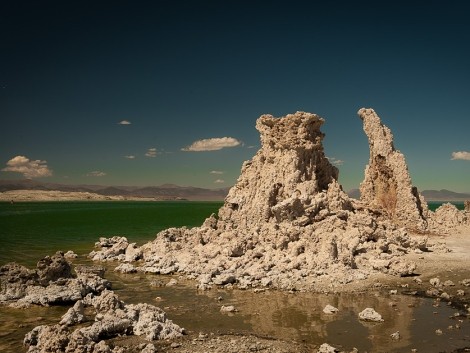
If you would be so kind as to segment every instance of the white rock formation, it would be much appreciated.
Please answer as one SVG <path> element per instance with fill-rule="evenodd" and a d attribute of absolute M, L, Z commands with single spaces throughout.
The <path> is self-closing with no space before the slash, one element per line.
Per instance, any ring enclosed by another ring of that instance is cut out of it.
<path fill-rule="evenodd" d="M 147 340 L 155 340 L 172 339 L 183 335 L 184 329 L 167 319 L 165 312 L 159 308 L 148 304 L 131 304 L 127 305 L 118 298 L 112 291 L 105 290 L 98 296 L 91 294 L 76 303 L 62 318 L 59 325 L 42 325 L 35 328 L 25 336 L 24 343 L 28 348 L 28 352 L 32 353 L 53 352 L 114 352 L 102 339 L 126 335 L 144 336 Z M 93 307 L 95 314 L 94 321 L 90 326 L 74 327 L 75 324 L 84 321 L 84 306 Z"/>
<path fill-rule="evenodd" d="M 334 314 L 338 312 L 339 311 L 338 308 L 335 307 L 329 304 L 324 307 L 323 312 L 326 314 Z"/>
<path fill-rule="evenodd" d="M 377 207 L 384 211 L 390 219 L 408 228 L 423 230 L 427 228 L 426 215 L 428 211 L 426 202 L 417 189 L 412 185 L 404 155 L 395 149 L 393 141 L 393 136 L 389 128 L 383 125 L 380 119 L 373 109 L 362 108 L 357 112 L 363 123 L 363 127 L 369 141 L 370 153 L 369 163 L 365 170 L 365 180 L 360 184 L 361 201 L 373 207 Z"/>
<path fill-rule="evenodd" d="M 445 234 L 450 234 L 456 231 L 460 226 L 465 225 L 470 225 L 470 210 L 466 209 L 462 211 L 458 210 L 456 206 L 449 203 L 445 203 L 438 208 L 435 212 L 430 212 L 428 220 L 429 224 L 428 229 L 436 233 Z"/>
<path fill-rule="evenodd" d="M 103 278 L 104 270 L 96 269 L 92 267 L 80 266 L 75 268 L 76 275 L 72 275 L 72 267 L 66 260 L 62 252 L 58 252 L 52 256 L 47 256 L 39 261 L 35 270 L 31 270 L 15 263 L 10 263 L 0 267 L 0 304 L 8 304 L 13 307 L 27 307 L 32 304 L 45 306 L 66 304 L 73 303 L 82 298 L 89 293 L 98 293 L 110 287 L 110 282 Z"/>
<path fill-rule="evenodd" d="M 449 203 L 441 206 L 434 212 L 430 211 L 424 198 L 412 184 L 404 156 L 394 148 L 393 136 L 389 128 L 383 125 L 380 119 L 373 109 L 362 108 L 357 112 L 363 122 L 363 126 L 369 142 L 370 154 L 369 162 L 365 170 L 365 180 L 360 184 L 361 201 L 370 207 L 379 209 L 384 215 L 395 223 L 412 230 L 427 231 L 442 234 L 449 234 L 456 231 L 460 225 L 470 225 L 470 201 L 466 201 L 466 210 L 460 211 L 453 205 Z"/>
<path fill-rule="evenodd" d="M 323 343 L 319 348 L 317 351 L 317 353 L 333 353 L 338 352 L 338 350 L 332 346 L 326 343 Z"/>
<path fill-rule="evenodd" d="M 359 319 L 365 321 L 379 322 L 383 322 L 382 316 L 378 313 L 372 308 L 367 308 L 365 309 L 359 313 Z"/>
<path fill-rule="evenodd" d="M 338 285 L 365 278 L 372 272 L 377 271 L 397 275 L 408 275 L 414 272 L 415 264 L 402 261 L 401 256 L 412 248 L 422 246 L 423 242 L 412 240 L 406 231 L 385 218 L 379 219 L 376 210 L 349 198 L 338 183 L 338 169 L 330 164 L 324 153 L 322 143 L 324 135 L 319 129 L 325 120 L 314 114 L 299 112 L 280 118 L 264 115 L 259 118 L 256 125 L 261 134 L 262 147 L 250 161 L 244 163 L 239 179 L 229 192 L 224 204 L 216 215 L 209 217 L 201 227 L 189 229 L 184 228 L 172 228 L 160 232 L 154 240 L 138 249 L 133 247 L 132 252 L 140 255 L 144 263 L 135 263 L 135 268 L 140 271 L 163 274 L 184 273 L 198 280 L 200 289 L 214 285 L 237 285 L 242 288 L 255 287 L 273 287 L 283 289 L 331 289 Z M 126 238 L 101 239 L 97 245 L 103 247 L 90 255 L 95 260 L 115 260 L 126 261 Z"/>

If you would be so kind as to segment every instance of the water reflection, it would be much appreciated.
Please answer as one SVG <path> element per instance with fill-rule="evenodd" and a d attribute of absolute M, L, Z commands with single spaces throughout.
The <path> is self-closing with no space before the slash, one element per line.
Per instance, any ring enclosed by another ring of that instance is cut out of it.
<path fill-rule="evenodd" d="M 248 332 L 288 340 L 302 341 L 317 345 L 327 342 L 339 348 L 350 351 L 354 346 L 361 352 L 410 352 L 412 348 L 428 352 L 450 351 L 454 349 L 469 346 L 470 339 L 469 318 L 451 319 L 457 311 L 443 302 L 436 308 L 432 299 L 403 295 L 392 295 L 385 291 L 371 291 L 359 294 L 329 294 L 291 293 L 272 291 L 259 292 L 217 289 L 206 291 L 197 291 L 194 287 L 194 283 L 181 281 L 174 287 L 151 288 L 143 283 L 149 283 L 159 277 L 140 275 L 134 278 L 130 276 L 123 283 L 122 295 L 134 292 L 130 289 L 135 285 L 141 291 L 135 301 L 146 299 L 164 308 L 175 322 L 194 332 Z M 382 315 L 384 322 L 375 324 L 358 320 L 358 313 L 368 307 L 373 308 Z M 233 305 L 240 311 L 230 316 L 219 312 L 222 305 Z M 328 304 L 340 309 L 336 314 L 325 314 L 322 309 Z M 394 340 L 389 336 L 399 330 L 400 339 Z M 161 281 L 166 284 L 170 279 L 162 276 Z M 440 328 L 444 334 L 438 335 L 434 332 Z M 162 300 L 156 301 L 157 296 Z"/>
<path fill-rule="evenodd" d="M 147 302 L 163 308 L 174 322 L 184 327 L 190 332 L 239 333 L 243 332 L 289 340 L 303 341 L 316 345 L 326 342 L 340 349 L 349 350 L 355 347 L 361 352 L 410 352 L 413 347 L 422 352 L 440 352 L 470 346 L 470 338 L 469 319 L 465 317 L 455 317 L 456 310 L 442 302 L 437 308 L 431 299 L 371 291 L 366 293 L 333 295 L 305 293 L 291 293 L 268 291 L 257 293 L 250 291 L 215 289 L 207 291 L 197 291 L 192 283 L 177 278 L 178 284 L 174 286 L 165 286 L 172 278 L 145 274 L 129 275 L 116 274 L 109 271 L 106 277 L 112 281 L 114 289 L 123 301 L 130 303 Z M 18 352 L 25 333 L 35 326 L 48 322 L 57 322 L 67 308 L 37 308 L 33 310 L 21 310 L 0 308 L 0 351 L 5 352 Z M 367 307 L 372 307 L 383 316 L 384 323 L 369 323 L 358 320 L 358 314 Z M 225 314 L 220 312 L 221 305 L 234 305 L 239 311 L 234 314 Z M 322 309 L 328 304 L 340 309 L 336 314 L 325 314 Z M 396 331 L 400 331 L 400 340 L 394 340 L 389 336 Z M 442 329 L 443 335 L 436 335 L 436 329 Z M 36 322 L 35 317 L 46 318 Z"/>

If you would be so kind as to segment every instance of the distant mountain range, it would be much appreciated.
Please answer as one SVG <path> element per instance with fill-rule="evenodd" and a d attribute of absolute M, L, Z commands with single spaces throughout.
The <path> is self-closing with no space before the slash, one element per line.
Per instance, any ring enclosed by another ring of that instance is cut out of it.
<path fill-rule="evenodd" d="M 187 186 L 180 186 L 172 184 L 166 184 L 158 186 L 137 187 L 133 186 L 114 186 L 92 185 L 74 185 L 51 183 L 41 182 L 33 180 L 28 180 L 0 180 L 0 192 L 15 190 L 32 190 L 55 191 L 78 192 L 89 192 L 107 196 L 115 196 L 153 198 L 160 200 L 174 200 L 178 199 L 216 201 L 224 200 L 230 188 L 209 189 Z"/>
<path fill-rule="evenodd" d="M 219 201 L 224 200 L 230 188 L 209 189 L 186 186 L 180 186 L 172 184 L 165 184 L 158 186 L 137 187 L 135 186 L 114 186 L 92 185 L 85 184 L 81 185 L 75 185 L 41 182 L 33 180 L 24 179 L 22 180 L 0 180 L 0 192 L 15 190 L 32 190 L 55 191 L 78 192 L 89 192 L 107 196 L 139 197 L 146 198 L 153 198 L 161 200 L 170 200 L 179 199 L 196 200 Z M 440 190 L 425 190 L 420 192 L 427 201 L 457 201 L 470 200 L 470 194 L 466 193 L 459 193 L 444 189 Z M 349 197 L 360 199 L 360 193 L 359 189 L 351 189 L 348 193 Z"/>
<path fill-rule="evenodd" d="M 439 190 L 424 190 L 420 192 L 427 201 L 459 201 L 470 200 L 470 193 L 459 193 L 444 189 Z M 348 191 L 348 195 L 353 198 L 360 199 L 360 193 L 359 189 L 353 189 Z"/>

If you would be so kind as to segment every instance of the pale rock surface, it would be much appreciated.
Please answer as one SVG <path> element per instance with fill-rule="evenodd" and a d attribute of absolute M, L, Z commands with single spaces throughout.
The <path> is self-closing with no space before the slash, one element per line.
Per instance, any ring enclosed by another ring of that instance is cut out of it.
<path fill-rule="evenodd" d="M 39 278 L 37 271 L 29 269 L 16 263 L 8 263 L 1 267 L 0 268 L 0 303 L 7 303 L 11 301 L 17 300 L 25 296 L 28 285 L 29 286 L 38 284 Z"/>
<path fill-rule="evenodd" d="M 0 268 L 0 304 L 8 304 L 13 307 L 24 308 L 33 304 L 44 306 L 73 303 L 90 293 L 98 293 L 105 289 L 110 287 L 110 282 L 102 278 L 102 271 L 95 273 L 86 267 L 82 266 L 75 269 L 76 275 L 72 275 L 72 269 L 70 265 L 66 260 L 62 252 L 58 252 L 52 256 L 47 256 L 38 262 L 36 269 L 32 270 L 20 265 L 14 263 L 6 264 Z"/>
<path fill-rule="evenodd" d="M 338 308 L 335 307 L 329 304 L 324 307 L 323 312 L 326 314 L 336 314 L 334 313 L 338 312 Z"/>
<path fill-rule="evenodd" d="M 221 310 L 220 308 L 220 312 L 225 313 L 232 313 L 237 311 L 237 309 L 232 305 L 227 305 L 229 306 L 222 305 Z"/>
<path fill-rule="evenodd" d="M 133 250 L 134 243 L 131 247 L 126 237 L 114 236 L 115 237 L 107 238 L 101 237 L 97 243 L 95 243 L 95 247 L 99 247 L 101 251 L 92 251 L 88 256 L 94 261 L 109 261 L 107 260 L 116 261 L 124 261 L 129 258 L 132 258 Z M 126 252 L 129 254 L 126 257 Z M 129 247 L 129 251 L 127 250 Z"/>
<path fill-rule="evenodd" d="M 338 350 L 332 346 L 326 343 L 323 343 L 319 348 L 317 351 L 319 353 L 334 353 L 338 352 Z"/>
<path fill-rule="evenodd" d="M 376 209 L 349 198 L 337 181 L 338 171 L 325 156 L 322 143 L 324 135 L 319 129 L 325 120 L 314 114 L 298 112 L 281 118 L 265 115 L 258 119 L 256 126 L 261 135 L 262 147 L 250 161 L 244 163 L 238 181 L 231 189 L 217 216 L 211 215 L 200 228 L 170 228 L 159 233 L 154 241 L 148 243 L 137 249 L 133 245 L 132 252 L 139 253 L 143 261 L 134 264 L 138 271 L 162 274 L 184 273 L 197 280 L 201 289 L 208 288 L 212 285 L 237 285 L 241 288 L 260 287 L 270 287 L 289 290 L 294 289 L 331 289 L 366 277 L 375 271 L 400 276 L 413 274 L 416 264 L 402 260 L 402 255 L 426 243 L 420 239 L 416 240 L 388 219 L 377 217 Z M 114 237 L 110 239 L 100 239 L 96 246 L 102 247 L 89 255 L 95 260 L 115 260 L 126 261 L 125 254 L 129 246 L 125 238 Z"/>
<path fill-rule="evenodd" d="M 385 212 L 389 218 L 408 228 L 423 230 L 427 228 L 426 214 L 428 210 L 425 200 L 415 187 L 413 187 L 406 163 L 403 154 L 395 149 L 393 141 L 393 136 L 389 128 L 383 125 L 380 119 L 373 109 L 362 108 L 357 112 L 363 123 L 363 127 L 369 141 L 370 153 L 369 163 L 366 167 L 364 181 L 360 184 L 361 201 L 373 207 L 377 207 Z"/>
<path fill-rule="evenodd" d="M 435 212 L 429 212 L 429 229 L 435 233 L 444 234 L 451 234 L 457 231 L 458 228 L 463 225 L 470 225 L 470 211 L 465 209 L 462 211 L 458 210 L 456 206 L 449 203 L 445 203 L 435 210 Z"/>
<path fill-rule="evenodd" d="M 64 257 L 67 259 L 74 259 L 78 257 L 78 255 L 71 250 L 70 250 L 68 251 L 64 254 Z"/>
<path fill-rule="evenodd" d="M 470 202 L 463 211 L 459 211 L 455 206 L 449 203 L 443 205 L 434 212 L 430 211 L 424 198 L 412 184 L 404 155 L 394 148 L 393 136 L 389 128 L 382 124 L 380 119 L 373 109 L 362 108 L 357 112 L 363 123 L 363 127 L 369 141 L 370 153 L 369 163 L 365 170 L 365 180 L 360 184 L 361 201 L 370 207 L 379 209 L 384 215 L 398 225 L 403 226 L 410 230 L 427 231 L 440 234 L 451 234 L 457 231 L 460 226 L 470 226 Z"/>
<path fill-rule="evenodd" d="M 367 308 L 365 309 L 359 313 L 359 318 L 360 320 L 378 322 L 383 322 L 382 316 L 378 313 L 372 308 Z"/>
<path fill-rule="evenodd" d="M 78 300 L 74 305 L 74 306 L 69 309 L 63 316 L 59 324 L 68 326 L 83 322 L 84 320 L 84 306 L 82 300 Z"/>
<path fill-rule="evenodd" d="M 102 339 L 125 335 L 131 335 L 142 336 L 149 340 L 171 339 L 183 336 L 184 330 L 167 318 L 165 312 L 159 308 L 148 304 L 133 304 L 127 305 L 118 298 L 112 291 L 105 290 L 99 295 L 88 294 L 82 301 L 78 301 L 63 317 L 59 325 L 44 325 L 36 327 L 25 336 L 24 343 L 28 348 L 28 352 L 40 353 L 51 352 L 89 352 L 96 353 L 120 351 L 118 347 L 112 349 Z M 94 307 L 95 315 L 93 323 L 88 326 L 73 328 L 75 324 L 84 321 L 90 321 L 84 319 L 84 305 Z M 146 344 L 145 348 L 147 352 L 152 352 L 153 345 Z"/>
<path fill-rule="evenodd" d="M 127 263 L 123 263 L 119 265 L 114 269 L 115 272 L 128 273 L 133 273 L 137 272 L 137 270 L 134 265 Z"/>
<path fill-rule="evenodd" d="M 47 286 L 51 282 L 58 280 L 60 278 L 72 278 L 72 269 L 70 263 L 66 259 L 62 252 L 58 252 L 52 256 L 47 256 L 40 260 L 37 264 L 37 273 L 39 277 L 39 285 Z"/>

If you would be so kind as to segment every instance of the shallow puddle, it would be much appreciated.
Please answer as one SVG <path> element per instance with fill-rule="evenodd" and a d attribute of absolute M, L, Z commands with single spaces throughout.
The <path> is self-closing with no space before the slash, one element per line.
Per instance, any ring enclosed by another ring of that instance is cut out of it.
<path fill-rule="evenodd" d="M 361 352 L 410 352 L 413 348 L 421 352 L 450 352 L 459 348 L 470 347 L 470 320 L 465 316 L 465 312 L 454 308 L 443 302 L 437 302 L 432 299 L 400 294 L 392 295 L 387 291 L 372 291 L 360 294 L 332 294 L 290 293 L 274 291 L 255 292 L 249 291 L 215 289 L 207 291 L 199 291 L 194 288 L 194 283 L 181 281 L 176 286 L 152 288 L 148 284 L 156 278 L 167 284 L 171 278 L 148 275 L 121 275 L 113 280 L 115 289 L 123 300 L 136 303 L 143 301 L 152 303 L 163 308 L 174 322 L 192 332 L 237 333 L 242 332 L 288 340 L 294 340 L 319 345 L 326 342 L 340 349 L 349 350 L 355 347 Z M 384 321 L 380 323 L 371 323 L 358 320 L 358 313 L 368 307 L 373 308 L 382 315 Z M 233 305 L 239 312 L 226 314 L 220 312 L 221 305 Z M 340 309 L 336 314 L 325 314 L 322 309 L 328 304 Z M 395 340 L 389 336 L 398 331 L 401 339 Z"/>
<path fill-rule="evenodd" d="M 420 352 L 450 352 L 459 348 L 470 347 L 470 320 L 460 311 L 444 303 L 437 303 L 431 299 L 405 295 L 391 295 L 387 292 L 371 291 L 365 294 L 349 294 L 333 295 L 268 291 L 260 292 L 218 289 L 199 291 L 195 289 L 194 283 L 178 279 L 178 285 L 168 287 L 163 285 L 170 281 L 171 277 L 139 274 L 133 275 L 119 275 L 109 271 L 106 276 L 113 284 L 113 288 L 122 300 L 128 303 L 148 302 L 164 309 L 168 317 L 191 333 L 248 333 L 287 340 L 303 341 L 317 346 L 326 342 L 339 349 L 350 350 L 355 347 L 361 352 L 410 352 L 413 348 Z M 40 324 L 57 323 L 60 317 L 68 309 L 63 307 L 35 308 L 25 310 L 0 307 L 0 352 L 17 352 L 26 351 L 22 344 L 25 333 Z M 384 319 L 383 323 L 369 323 L 358 320 L 358 313 L 368 307 L 374 308 Z M 238 311 L 234 313 L 220 313 L 221 305 L 233 305 Z M 340 309 L 336 314 L 325 314 L 322 309 L 328 304 Z M 394 340 L 389 335 L 399 331 L 400 339 Z M 153 281 L 161 281 L 162 287 L 150 286 Z"/>

